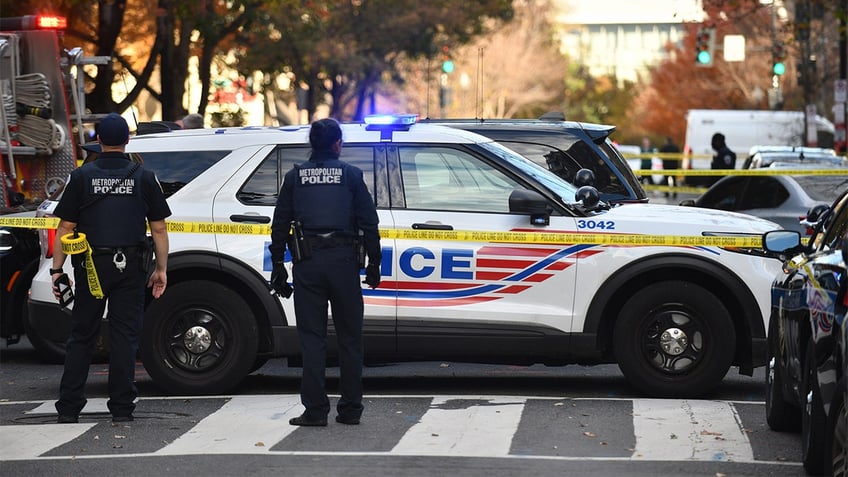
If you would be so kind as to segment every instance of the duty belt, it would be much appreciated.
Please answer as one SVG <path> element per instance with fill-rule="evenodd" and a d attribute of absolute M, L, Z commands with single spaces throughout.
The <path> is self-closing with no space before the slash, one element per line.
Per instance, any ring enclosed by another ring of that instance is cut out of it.
<path fill-rule="evenodd" d="M 325 236 L 317 235 L 319 236 L 309 236 L 305 237 L 311 248 L 316 249 L 330 248 L 346 246 L 352 246 L 354 243 L 354 238 L 333 235 Z"/>
<path fill-rule="evenodd" d="M 137 254 L 141 252 L 141 246 L 127 246 L 125 247 L 91 247 L 93 255 L 113 255 L 117 253 L 124 253 L 129 255 L 133 255 Z"/>

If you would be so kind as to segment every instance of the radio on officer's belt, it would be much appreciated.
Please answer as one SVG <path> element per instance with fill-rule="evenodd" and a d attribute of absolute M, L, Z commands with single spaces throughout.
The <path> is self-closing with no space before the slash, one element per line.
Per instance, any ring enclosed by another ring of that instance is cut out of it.
<path fill-rule="evenodd" d="M 289 246 L 293 264 L 295 264 L 311 257 L 311 248 L 304 235 L 301 221 L 296 220 L 291 222 L 291 232 Z"/>

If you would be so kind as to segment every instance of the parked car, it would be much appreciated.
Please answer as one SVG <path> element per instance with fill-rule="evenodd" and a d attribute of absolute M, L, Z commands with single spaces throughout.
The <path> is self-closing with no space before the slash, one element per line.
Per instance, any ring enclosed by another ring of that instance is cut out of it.
<path fill-rule="evenodd" d="M 715 388 L 733 364 L 748 376 L 765 363 L 765 314 L 768 310 L 770 281 L 781 263 L 759 251 L 729 246 L 641 246 L 585 243 L 555 235 L 575 233 L 579 236 L 666 235 L 759 237 L 777 224 L 752 217 L 719 211 L 640 203 L 611 206 L 599 200 L 597 190 L 589 186 L 578 188 L 499 143 L 476 133 L 399 117 L 342 125 L 345 144 L 341 158 L 361 168 L 378 209 L 383 240 L 382 285 L 376 289 L 364 288 L 366 358 L 369 362 L 436 360 L 548 365 L 617 363 L 635 388 L 650 396 L 699 396 Z M 140 345 L 145 368 L 158 387 L 175 394 L 223 393 L 270 358 L 283 357 L 296 366 L 300 352 L 292 301 L 269 295 L 270 262 L 268 227 L 284 173 L 309 157 L 308 126 L 198 129 L 134 136 L 127 148 L 158 176 L 172 210 L 167 291 L 159 300 L 148 299 Z M 52 295 L 47 252 L 32 283 L 29 309 L 43 327 L 66 328 L 68 322 Z M 505 232 L 540 234 L 540 240 L 502 242 Z M 48 200 L 39 210 L 50 215 L 56 203 Z"/>
<path fill-rule="evenodd" d="M 682 201 L 680 205 L 740 212 L 763 218 L 777 223 L 782 227 L 789 230 L 795 230 L 803 234 L 807 234 L 807 225 L 800 224 L 808 211 L 817 206 L 829 206 L 840 193 L 848 187 L 848 175 L 781 175 L 759 176 L 733 175 L 721 178 L 698 198 Z M 781 167 L 779 163 L 772 163 L 773 168 Z"/>
<path fill-rule="evenodd" d="M 27 296 L 31 281 L 37 270 L 39 262 L 39 249 L 38 234 L 34 229 L 13 227 L 0 227 L 0 338 L 5 339 L 7 344 L 15 344 L 19 342 L 22 336 L 26 335 L 29 328 L 27 310 Z M 37 335 L 30 338 L 31 341 L 39 339 Z"/>
<path fill-rule="evenodd" d="M 844 192 L 832 206 L 818 217 L 810 245 L 801 245 L 800 235 L 793 231 L 773 231 L 764 236 L 764 248 L 773 252 L 784 251 L 786 259 L 784 268 L 776 277 L 772 287 L 772 307 L 768 336 L 769 363 L 766 375 L 766 418 L 771 429 L 780 431 L 801 430 L 802 461 L 807 472 L 813 475 L 829 474 L 833 470 L 840 470 L 842 476 L 848 468 L 848 420 L 845 412 L 847 352 L 845 313 L 847 308 L 846 285 L 848 281 L 846 234 L 848 230 L 848 192 Z"/>
<path fill-rule="evenodd" d="M 553 172 L 568 182 L 574 184 L 577 172 L 582 169 L 590 169 L 594 174 L 596 187 L 600 193 L 600 199 L 608 203 L 635 202 L 647 202 L 648 198 L 638 179 L 609 137 L 615 130 L 615 126 L 566 121 L 562 113 L 549 113 L 538 119 L 429 119 L 421 122 L 444 125 L 473 132 L 494 140 Z"/>
<path fill-rule="evenodd" d="M 742 169 L 752 169 L 770 167 L 772 163 L 778 162 L 798 166 L 822 166 L 826 168 L 831 167 L 846 167 L 845 157 L 837 156 L 834 149 L 810 147 L 776 146 L 753 146 L 743 162 Z"/>

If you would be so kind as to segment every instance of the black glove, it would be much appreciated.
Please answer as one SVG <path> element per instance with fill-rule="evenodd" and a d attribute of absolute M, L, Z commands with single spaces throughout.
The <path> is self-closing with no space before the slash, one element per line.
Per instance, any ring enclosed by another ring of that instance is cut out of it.
<path fill-rule="evenodd" d="M 283 262 L 274 262 L 270 281 L 271 287 L 275 293 L 284 297 L 284 298 L 288 298 L 292 295 L 293 289 L 288 283 L 288 275 Z"/>
<path fill-rule="evenodd" d="M 362 282 L 373 288 L 377 288 L 381 282 L 379 265 L 376 263 L 369 263 L 366 268 L 365 276 L 365 280 Z"/>

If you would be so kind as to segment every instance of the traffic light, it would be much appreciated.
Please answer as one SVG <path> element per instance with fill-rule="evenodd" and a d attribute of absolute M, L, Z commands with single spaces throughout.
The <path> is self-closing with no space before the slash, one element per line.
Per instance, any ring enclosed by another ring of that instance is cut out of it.
<path fill-rule="evenodd" d="M 441 56 L 442 62 L 442 71 L 445 73 L 453 73 L 455 66 L 451 58 L 450 50 L 448 46 L 444 45 L 442 48 L 442 52 Z"/>
<path fill-rule="evenodd" d="M 772 53 L 773 61 L 773 74 L 779 76 L 785 74 L 785 68 L 786 50 L 785 46 L 782 42 L 776 41 L 773 45 Z"/>
<path fill-rule="evenodd" d="M 697 32 L 695 55 L 696 66 L 708 67 L 713 65 L 715 45 L 715 28 L 702 28 Z"/>

